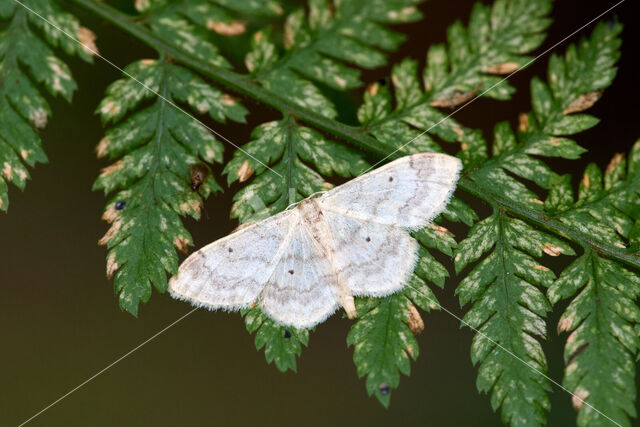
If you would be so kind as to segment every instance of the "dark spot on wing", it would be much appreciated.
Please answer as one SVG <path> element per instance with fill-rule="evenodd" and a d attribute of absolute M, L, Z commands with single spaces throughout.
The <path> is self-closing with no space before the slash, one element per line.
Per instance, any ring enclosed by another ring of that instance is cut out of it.
<path fill-rule="evenodd" d="M 292 275 L 294 274 L 294 270 L 288 270 L 288 273 Z"/>
<path fill-rule="evenodd" d="M 371 238 L 370 237 L 366 237 L 365 241 L 366 240 L 368 242 L 372 241 L 371 240 Z"/>
<path fill-rule="evenodd" d="M 393 181 L 393 177 L 389 177 L 388 181 L 389 179 L 389 182 L 391 182 Z"/>
<path fill-rule="evenodd" d="M 291 336 L 291 334 L 289 330 L 285 330 L 284 333 L 284 338 L 289 339 Z"/>
<path fill-rule="evenodd" d="M 232 248 L 228 248 L 228 252 L 231 253 L 233 252 L 233 249 Z"/>

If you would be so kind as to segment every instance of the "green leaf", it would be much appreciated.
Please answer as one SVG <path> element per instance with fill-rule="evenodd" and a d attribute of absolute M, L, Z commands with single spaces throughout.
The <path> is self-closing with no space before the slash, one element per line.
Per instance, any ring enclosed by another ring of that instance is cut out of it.
<path fill-rule="evenodd" d="M 251 333 L 256 333 L 255 340 L 256 350 L 265 349 L 265 358 L 269 364 L 274 362 L 278 370 L 284 373 L 288 370 L 297 371 L 296 357 L 300 356 L 302 350 L 302 346 L 308 346 L 309 335 L 309 331 L 305 329 L 299 329 L 283 326 L 278 324 L 265 315 L 259 308 L 243 309 L 243 314 L 247 331 Z"/>
<path fill-rule="evenodd" d="M 256 128 L 252 134 L 252 141 L 239 148 L 224 169 L 228 183 L 248 181 L 255 173 L 254 178 L 234 196 L 234 202 L 231 215 L 242 223 L 267 217 L 283 210 L 292 204 L 320 191 L 325 191 L 333 186 L 323 178 L 337 175 L 343 177 L 356 176 L 366 170 L 368 166 L 359 153 L 328 139 L 312 129 L 298 125 L 292 117 L 286 115 L 282 120 L 265 123 Z"/>
<path fill-rule="evenodd" d="M 545 411 L 551 409 L 547 393 L 552 389 L 549 382 L 543 375 L 546 371 L 546 360 L 539 341 L 546 337 L 545 317 L 551 306 L 539 288 L 551 286 L 556 275 L 537 259 L 544 253 L 552 255 L 573 254 L 571 247 L 555 237 L 536 230 L 522 221 L 509 217 L 497 209 L 494 214 L 473 226 L 468 235 L 459 245 L 455 253 L 456 272 L 460 272 L 470 263 L 479 260 L 484 254 L 489 253 L 464 278 L 456 289 L 461 305 L 473 304 L 463 319 L 463 324 L 477 331 L 472 343 L 471 354 L 473 363 L 479 365 L 477 385 L 479 391 L 491 393 L 491 405 L 495 411 L 500 407 L 503 423 L 514 425 L 545 425 Z"/>
<path fill-rule="evenodd" d="M 419 347 L 414 335 L 420 332 L 424 325 L 415 305 L 426 311 L 439 308 L 437 301 L 429 289 L 418 279 L 414 277 L 404 290 L 385 298 L 356 298 L 356 309 L 359 314 L 358 319 L 353 325 L 347 337 L 347 344 L 354 347 L 353 359 L 357 369 L 358 377 L 366 376 L 366 388 L 369 395 L 374 395 L 385 407 L 389 406 L 391 390 L 398 387 L 401 374 L 410 375 L 410 361 L 418 359 Z"/>
<path fill-rule="evenodd" d="M 251 49 L 244 59 L 247 68 L 265 88 L 304 107 L 331 118 L 337 115 L 332 101 L 318 89 L 317 84 L 339 90 L 354 88 L 361 85 L 360 72 L 354 66 L 365 68 L 376 68 L 386 64 L 386 54 L 380 50 L 395 50 L 405 37 L 386 28 L 383 24 L 410 22 L 420 18 L 422 14 L 413 6 L 422 0 L 398 0 L 393 2 L 364 0 L 330 3 L 324 0 L 311 0 L 307 11 L 298 9 L 289 14 L 285 21 L 282 45 L 277 45 L 270 35 L 278 30 L 269 28 L 255 32 L 252 38 Z"/>
<path fill-rule="evenodd" d="M 558 332 L 570 332 L 564 352 L 566 366 L 563 385 L 573 393 L 572 404 L 578 412 L 577 425 L 582 426 L 609 426 L 613 422 L 625 426 L 632 426 L 629 418 L 637 415 L 635 404 L 635 356 L 640 349 L 640 340 L 637 333 L 640 317 L 637 301 L 640 296 L 640 277 L 616 263 L 599 256 L 588 248 L 583 255 L 566 268 L 548 291 L 549 298 L 554 303 L 562 299 L 573 298 L 558 324 Z"/>
<path fill-rule="evenodd" d="M 38 87 L 45 88 L 52 96 L 61 96 L 69 102 L 77 87 L 67 64 L 57 57 L 53 50 L 58 47 L 70 55 L 75 55 L 88 62 L 92 60 L 91 54 L 30 11 L 16 2 L 4 2 L 0 14 L 0 93 L 0 211 L 6 211 L 9 205 L 7 181 L 24 190 L 29 174 L 25 164 L 33 167 L 38 162 L 46 162 L 47 158 L 42 147 L 42 142 L 36 131 L 45 127 L 51 112 L 48 102 Z M 28 8 L 44 17 L 64 31 L 78 38 L 96 51 L 93 33 L 80 25 L 75 17 L 59 8 L 55 2 L 47 0 L 24 1 Z"/>
<path fill-rule="evenodd" d="M 147 82 L 149 88 L 161 94 L 151 104 L 136 111 L 142 100 L 155 95 L 129 78 L 116 81 L 109 88 L 98 109 L 104 123 L 120 122 L 108 130 L 97 148 L 98 157 L 121 158 L 104 169 L 94 184 L 94 189 L 101 189 L 114 195 L 107 205 L 103 217 L 112 226 L 100 242 L 108 246 L 107 275 L 114 278 L 114 286 L 121 308 L 137 316 L 140 302 L 146 302 L 150 297 L 152 284 L 162 294 L 167 288 L 167 272 L 173 274 L 177 271 L 178 261 L 174 247 L 186 252 L 193 240 L 181 222 L 182 214 L 199 218 L 201 198 L 221 189 L 209 175 L 197 192 L 191 190 L 190 167 L 203 160 L 210 163 L 222 161 L 222 145 L 206 129 L 184 110 L 175 107 L 175 102 L 185 103 L 200 114 L 208 113 L 213 119 L 223 122 L 227 118 L 242 122 L 247 111 L 232 98 L 207 84 L 192 72 L 166 61 L 143 60 L 127 66 L 126 72 L 137 80 Z"/>

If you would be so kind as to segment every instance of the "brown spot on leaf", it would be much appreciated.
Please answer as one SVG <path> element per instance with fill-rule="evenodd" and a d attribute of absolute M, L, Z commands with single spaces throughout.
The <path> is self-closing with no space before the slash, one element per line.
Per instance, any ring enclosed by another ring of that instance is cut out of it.
<path fill-rule="evenodd" d="M 551 256 L 558 256 L 563 253 L 563 249 L 561 247 L 552 245 L 551 244 L 547 244 L 542 247 L 543 252 Z"/>
<path fill-rule="evenodd" d="M 250 166 L 248 160 L 245 160 L 237 171 L 237 175 L 239 180 L 239 182 L 243 182 L 247 180 L 252 176 L 253 172 L 253 171 Z"/>
<path fill-rule="evenodd" d="M 375 96 L 377 93 L 380 87 L 378 83 L 373 83 L 368 86 L 367 91 L 371 96 Z"/>
<path fill-rule="evenodd" d="M 101 170 L 100 177 L 105 177 L 120 169 L 124 168 L 124 163 L 121 159 L 111 165 L 106 167 Z"/>
<path fill-rule="evenodd" d="M 573 321 L 573 318 L 574 317 L 571 316 L 567 317 L 562 317 L 558 323 L 557 328 L 558 335 L 559 334 L 563 332 L 568 331 L 572 328 Z"/>
<path fill-rule="evenodd" d="M 624 154 L 620 153 L 615 153 L 611 160 L 607 166 L 605 172 L 607 174 L 614 170 L 617 165 L 624 159 Z"/>
<path fill-rule="evenodd" d="M 529 117 L 527 113 L 520 113 L 518 117 L 519 121 L 518 128 L 518 130 L 522 132 L 526 132 L 528 130 L 529 126 Z"/>
<path fill-rule="evenodd" d="M 214 31 L 219 34 L 227 36 L 232 36 L 242 34 L 246 32 L 247 23 L 243 21 L 238 20 L 234 20 L 229 23 L 219 21 L 207 20 L 207 28 Z"/>
<path fill-rule="evenodd" d="M 590 179 L 589 175 L 585 173 L 583 177 L 582 182 L 583 187 L 588 188 L 590 187 Z"/>
<path fill-rule="evenodd" d="M 177 249 L 186 254 L 188 253 L 188 249 L 189 241 L 187 238 L 183 237 L 176 237 L 174 240 L 174 245 L 175 245 Z"/>
<path fill-rule="evenodd" d="M 532 202 L 538 204 L 544 204 L 544 202 L 539 199 L 535 198 L 531 199 Z"/>
<path fill-rule="evenodd" d="M 119 265 L 115 260 L 115 254 L 111 253 L 110 253 L 107 259 L 107 260 L 106 272 L 107 278 L 111 279 L 112 278 L 114 273 L 118 270 L 119 266 Z"/>
<path fill-rule="evenodd" d="M 496 74 L 500 75 L 509 74 L 514 72 L 519 69 L 519 64 L 515 62 L 506 62 L 501 64 L 490 66 L 485 67 L 483 70 L 484 73 L 491 74 Z"/>
<path fill-rule="evenodd" d="M 42 129 L 46 126 L 48 119 L 46 110 L 40 109 L 34 109 L 29 114 L 29 119 L 32 124 L 38 129 Z"/>
<path fill-rule="evenodd" d="M 583 352 L 589 345 L 589 343 L 585 343 L 581 345 L 568 357 L 567 363 L 569 363 Z"/>
<path fill-rule="evenodd" d="M 23 150 L 20 151 L 21 158 L 22 157 L 25 161 L 28 158 L 29 154 L 29 152 L 28 151 L 23 149 Z"/>
<path fill-rule="evenodd" d="M 414 335 L 418 335 L 420 333 L 424 330 L 424 323 L 422 318 L 420 314 L 416 308 L 413 304 L 410 304 L 408 312 L 408 325 L 410 329 Z"/>
<path fill-rule="evenodd" d="M 588 397 L 590 394 L 587 390 L 582 388 L 579 388 L 575 390 L 575 391 L 572 395 L 572 404 L 573 408 L 577 411 L 579 411 L 581 407 L 584 402 Z"/>
<path fill-rule="evenodd" d="M 97 37 L 92 31 L 85 27 L 80 26 L 78 30 L 77 35 L 78 40 L 82 45 L 84 51 L 89 54 L 95 56 L 99 54 L 98 48 L 95 42 Z"/>
<path fill-rule="evenodd" d="M 577 331 L 573 331 L 568 337 L 566 341 L 568 343 L 570 343 L 574 341 L 576 337 L 577 333 Z"/>
<path fill-rule="evenodd" d="M 464 143 L 461 143 L 460 147 L 462 151 L 463 150 L 467 150 L 469 148 L 468 144 Z"/>
<path fill-rule="evenodd" d="M 598 101 L 602 95 L 602 91 L 600 90 L 588 92 L 580 96 L 573 101 L 563 110 L 563 114 L 567 115 L 573 113 L 582 111 L 588 109 Z"/>
<path fill-rule="evenodd" d="M 255 33 L 253 37 L 256 42 L 260 42 L 261 41 L 263 37 L 263 32 L 261 31 L 259 31 Z"/>
<path fill-rule="evenodd" d="M 102 158 L 106 156 L 109 143 L 109 141 L 107 137 L 103 137 L 98 144 L 95 149 L 97 157 L 98 158 Z"/>
<path fill-rule="evenodd" d="M 109 229 L 103 237 L 98 241 L 98 245 L 102 246 L 107 244 L 111 238 L 115 236 L 119 231 L 121 228 L 121 221 L 117 220 L 115 221 L 114 221 Z"/>
<path fill-rule="evenodd" d="M 144 59 L 140 61 L 141 63 L 142 64 L 146 66 L 150 66 L 155 64 L 156 60 L 152 59 Z"/>
<path fill-rule="evenodd" d="M 544 271 L 550 270 L 548 268 L 543 265 L 542 265 L 539 264 L 534 266 L 534 269 Z"/>

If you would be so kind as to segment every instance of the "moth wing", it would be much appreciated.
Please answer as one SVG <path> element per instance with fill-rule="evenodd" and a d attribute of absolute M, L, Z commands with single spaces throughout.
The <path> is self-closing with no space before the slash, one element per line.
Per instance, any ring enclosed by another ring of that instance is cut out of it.
<path fill-rule="evenodd" d="M 398 159 L 369 173 L 365 174 L 331 190 L 317 200 L 323 211 L 327 210 L 357 219 L 412 229 L 420 229 L 444 209 L 455 188 L 461 166 L 460 160 L 449 155 L 434 153 L 420 153 Z"/>
<path fill-rule="evenodd" d="M 257 298 L 272 275 L 276 266 L 276 261 L 286 246 L 292 223 L 296 216 L 292 211 L 285 211 L 242 229 L 214 242 L 195 252 L 182 263 L 176 276 L 170 280 L 169 291 L 172 297 L 188 301 L 195 305 L 202 306 L 212 309 L 225 309 L 234 310 L 251 305 Z"/>
<path fill-rule="evenodd" d="M 361 220 L 328 211 L 323 214 L 330 225 L 335 243 L 333 257 L 333 264 L 340 275 L 340 280 L 346 282 L 354 296 L 373 296 L 377 297 L 387 295 L 397 291 L 404 287 L 413 272 L 417 258 L 418 244 L 406 231 L 400 228 L 375 222 Z"/>
<path fill-rule="evenodd" d="M 259 299 L 259 303 L 265 313 L 278 322 L 298 328 L 310 328 L 321 322 L 334 313 L 339 304 L 339 299 L 337 295 L 336 274 L 335 268 L 327 257 L 320 249 L 305 227 L 300 224 L 293 228 L 288 243 L 275 267 L 273 274 Z"/>

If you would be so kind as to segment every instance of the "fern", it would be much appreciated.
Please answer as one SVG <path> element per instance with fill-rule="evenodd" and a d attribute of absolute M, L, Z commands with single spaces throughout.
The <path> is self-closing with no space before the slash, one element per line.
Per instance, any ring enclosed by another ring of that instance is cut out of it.
<path fill-rule="evenodd" d="M 243 122 L 246 111 L 237 101 L 206 83 L 191 72 L 164 59 L 137 61 L 124 70 L 131 77 L 116 81 L 107 90 L 107 94 L 98 109 L 104 123 L 118 122 L 109 130 L 96 149 L 98 157 L 122 158 L 104 169 L 94 184 L 94 189 L 102 189 L 106 194 L 116 192 L 105 208 L 103 218 L 112 225 L 100 242 L 110 248 L 107 260 L 107 275 L 114 278 L 114 286 L 121 308 L 137 316 L 139 303 L 149 301 L 152 283 L 161 294 L 166 290 L 167 283 L 166 272 L 176 273 L 178 262 L 175 247 L 185 252 L 192 243 L 191 236 L 182 224 L 180 217 L 185 214 L 199 219 L 201 198 L 221 189 L 210 174 L 197 192 L 191 190 L 190 167 L 200 161 L 221 162 L 223 146 L 185 111 L 174 106 L 173 102 L 184 102 L 200 114 L 208 113 L 214 120 L 223 121 L 227 118 Z M 151 104 L 134 112 L 144 100 L 154 98 Z M 150 90 L 139 91 L 139 82 L 143 82 Z"/>
<path fill-rule="evenodd" d="M 221 189 L 209 169 L 212 163 L 223 163 L 223 146 L 188 114 L 207 115 L 219 124 L 229 120 L 244 123 L 247 112 L 238 99 L 224 93 L 229 90 L 275 109 L 281 118 L 261 124 L 223 166 L 228 186 L 239 184 L 230 214 L 242 224 L 267 217 L 306 197 L 366 171 L 375 161 L 415 152 L 432 151 L 456 153 L 465 166 L 458 193 L 435 223 L 412 234 L 420 244 L 418 264 L 405 290 L 385 298 L 356 298 L 358 314 L 347 337 L 358 376 L 365 379 L 366 391 L 388 407 L 392 393 L 420 353 L 416 336 L 424 326 L 423 313 L 441 308 L 431 285 L 442 288 L 450 272 L 442 259 L 452 256 L 458 283 L 455 293 L 467 311 L 462 322 L 475 330 L 470 357 L 478 368 L 477 389 L 490 395 L 491 405 L 509 425 L 540 425 L 546 422 L 551 387 L 542 343 L 547 337 L 546 317 L 561 299 L 569 304 L 558 325 L 558 332 L 570 332 L 566 342 L 564 386 L 573 393 L 578 425 L 604 425 L 612 420 L 627 426 L 635 415 L 634 363 L 639 354 L 640 142 L 626 158 L 616 154 L 604 173 L 595 165 L 588 165 L 574 198 L 571 176 L 549 167 L 548 158 L 578 159 L 585 151 L 571 137 L 598 124 L 598 119 L 583 112 L 598 101 L 615 76 L 619 56 L 621 24 L 597 24 L 590 36 L 567 48 L 565 56 L 551 55 L 546 79 L 534 77 L 530 84 L 531 112 L 520 114 L 517 130 L 507 122 L 495 124 L 490 144 L 483 133 L 447 116 L 477 95 L 508 101 L 516 89 L 501 79 L 529 64 L 550 23 L 551 0 L 497 0 L 491 5 L 475 4 L 467 24 L 456 22 L 448 28 L 446 43 L 429 46 L 423 71 L 411 57 L 392 65 L 389 77 L 374 83 L 362 78 L 361 69 L 381 68 L 406 37 L 391 26 L 422 19 L 417 0 L 372 0 L 284 2 L 272 0 L 134 0 L 138 15 L 129 16 L 94 0 L 71 0 L 126 31 L 157 51 L 159 59 L 136 61 L 125 69 L 127 77 L 112 83 L 98 109 L 107 131 L 96 152 L 116 162 L 104 169 L 94 185 L 110 196 L 103 216 L 112 226 L 100 242 L 108 246 L 107 274 L 112 277 L 121 308 L 135 315 L 154 287 L 162 293 L 178 264 L 176 249 L 186 251 L 192 240 L 180 217 L 188 215 L 198 219 L 202 199 Z M 69 99 L 75 87 L 70 77 L 66 81 L 41 59 L 51 58 L 65 77 L 71 75 L 46 44 L 89 59 L 89 55 L 52 28 L 8 2 L 1 3 L 0 16 L 8 21 L 0 39 L 0 157 L 5 178 L 22 188 L 27 175 L 24 165 L 46 160 L 33 127 L 44 123 L 50 111 L 36 84 Z M 247 330 L 255 335 L 255 345 L 279 371 L 297 370 L 297 359 L 309 341 L 309 331 L 286 329 L 255 308 L 242 311 Z M 27 3 L 73 35 L 80 31 L 75 19 L 59 10 L 52 0 L 34 0 Z M 354 127 L 340 121 L 337 105 L 367 83 Z M 459 193 L 487 202 L 492 212 L 481 220 Z M 191 190 L 190 168 L 206 168 L 206 179 L 196 192 Z M 569 265 L 558 276 L 548 267 L 550 258 L 561 255 Z M 7 206 L 5 181 L 0 177 L 0 209 Z M 462 233 L 469 227 L 466 237 L 457 240 L 448 228 L 451 223 Z M 28 44 L 20 57 L 10 48 L 17 43 Z M 21 85 L 5 85 L 16 76 Z"/>
<path fill-rule="evenodd" d="M 637 415 L 634 404 L 635 392 L 635 367 L 634 358 L 640 348 L 640 343 L 637 332 L 640 324 L 640 310 L 636 303 L 640 293 L 640 277 L 619 264 L 603 257 L 590 247 L 586 247 L 583 255 L 566 268 L 548 291 L 549 300 L 554 303 L 562 299 L 573 298 L 559 322 L 558 332 L 570 332 L 565 349 L 565 374 L 564 385 L 575 394 L 572 404 L 579 412 L 578 425 L 609 425 L 611 418 L 624 425 L 631 425 L 629 419 Z M 638 254 L 638 226 L 640 218 L 640 141 L 637 141 L 629 157 L 628 168 L 622 155 L 615 155 L 603 176 L 595 164 L 588 166 L 582 179 L 578 199 L 574 204 L 569 185 L 561 186 L 568 197 L 556 198 L 568 203 L 553 203 L 553 207 L 561 211 L 557 216 L 570 224 L 579 221 L 586 230 L 595 232 L 594 237 L 624 247 L 623 239 L 628 240 L 634 253 Z"/>
<path fill-rule="evenodd" d="M 0 4 L 0 40 L 0 209 L 6 211 L 9 205 L 7 180 L 23 190 L 29 175 L 25 164 L 32 167 L 37 163 L 47 162 L 47 158 L 37 131 L 45 127 L 51 112 L 48 103 L 37 87 L 41 86 L 54 96 L 61 96 L 69 102 L 77 86 L 66 63 L 56 56 L 52 49 L 60 48 L 68 55 L 75 55 L 91 63 L 92 53 L 96 52 L 93 33 L 80 25 L 75 17 L 59 8 L 53 0 L 24 0 L 25 7 L 13 1 L 5 1 Z M 88 51 L 34 14 L 41 15 L 65 32 L 76 37 L 88 46 Z"/>

